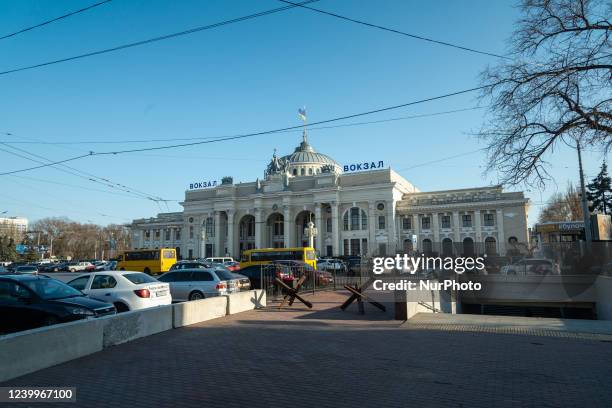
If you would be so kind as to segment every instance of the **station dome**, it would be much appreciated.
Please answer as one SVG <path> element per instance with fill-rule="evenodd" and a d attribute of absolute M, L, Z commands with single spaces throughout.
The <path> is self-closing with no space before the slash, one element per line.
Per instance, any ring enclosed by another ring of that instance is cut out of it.
<path fill-rule="evenodd" d="M 287 163 L 287 170 L 290 175 L 295 176 L 305 176 L 323 173 L 334 173 L 338 174 L 342 172 L 341 166 L 332 158 L 322 153 L 318 153 L 308 142 L 305 130 L 303 136 L 303 141 L 295 148 L 294 152 L 281 158 L 281 160 Z"/>

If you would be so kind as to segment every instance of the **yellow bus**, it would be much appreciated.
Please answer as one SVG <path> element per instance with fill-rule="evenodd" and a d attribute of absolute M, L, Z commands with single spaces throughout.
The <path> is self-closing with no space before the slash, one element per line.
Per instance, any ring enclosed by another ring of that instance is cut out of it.
<path fill-rule="evenodd" d="M 118 259 L 117 268 L 119 270 L 140 271 L 149 274 L 156 274 L 166 272 L 170 269 L 171 266 L 177 262 L 176 255 L 176 250 L 172 248 L 161 248 L 159 249 L 143 249 L 126 251 L 119 255 Z"/>
<path fill-rule="evenodd" d="M 272 261 L 281 260 L 292 260 L 305 262 L 316 269 L 316 253 L 314 248 L 310 247 L 294 247 L 292 248 L 266 248 L 245 250 L 242 254 L 240 264 L 241 269 L 249 266 L 256 265 L 268 264 Z"/>

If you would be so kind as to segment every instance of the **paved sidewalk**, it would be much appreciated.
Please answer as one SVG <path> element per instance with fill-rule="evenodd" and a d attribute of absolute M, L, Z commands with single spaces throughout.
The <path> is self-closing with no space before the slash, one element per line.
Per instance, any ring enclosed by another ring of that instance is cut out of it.
<path fill-rule="evenodd" d="M 405 329 L 444 330 L 449 331 L 469 331 L 495 333 L 516 334 L 559 337 L 566 337 L 608 341 L 612 342 L 612 321 L 547 318 L 531 317 L 497 316 L 462 314 L 457 315 L 445 314 L 434 314 L 418 313 L 401 326 Z"/>
<path fill-rule="evenodd" d="M 344 313 L 337 308 L 345 298 L 345 293 L 323 293 L 308 297 L 315 305 L 311 311 L 297 303 L 292 308 L 251 311 L 159 334 L 107 349 L 99 353 L 24 376 L 0 385 L 59 386 L 77 386 L 77 403 L 64 405 L 70 407 L 315 407 L 612 407 L 612 343 L 592 340 L 444 330 L 402 330 L 400 322 L 388 320 L 386 315 L 366 305 L 366 316 L 358 316 L 355 304 Z M 22 408 L 28 404 L 13 404 Z"/>

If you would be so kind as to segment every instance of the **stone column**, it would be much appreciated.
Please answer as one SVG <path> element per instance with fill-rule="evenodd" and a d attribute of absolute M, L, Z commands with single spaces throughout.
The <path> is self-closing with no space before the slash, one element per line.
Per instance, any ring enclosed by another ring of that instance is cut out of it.
<path fill-rule="evenodd" d="M 255 248 L 262 248 L 262 233 L 263 227 L 262 210 L 258 208 L 256 208 L 254 213 L 255 217 Z"/>
<path fill-rule="evenodd" d="M 395 208 L 394 201 L 386 201 L 387 215 L 387 225 L 386 225 L 388 233 L 388 253 L 393 254 L 397 253 L 397 240 L 396 225 Z"/>
<path fill-rule="evenodd" d="M 504 227 L 503 222 L 504 222 L 503 213 L 503 208 L 496 209 L 496 220 L 498 235 L 498 250 L 500 255 L 503 256 L 506 254 L 506 239 L 504 231 Z"/>
<path fill-rule="evenodd" d="M 284 245 L 286 249 L 293 246 L 294 229 L 294 225 L 291 214 L 291 210 L 289 205 L 285 205 L 283 208 L 284 234 Z"/>
<path fill-rule="evenodd" d="M 482 238 L 481 215 L 480 210 L 475 210 L 474 213 L 474 217 L 475 239 L 475 250 L 476 254 L 479 254 L 480 252 L 484 252 L 484 245 L 482 245 Z"/>
<path fill-rule="evenodd" d="M 416 247 L 413 248 L 413 250 L 418 252 L 418 251 L 423 249 L 421 243 L 420 236 L 419 238 L 420 231 L 420 227 L 418 214 L 413 214 L 412 217 L 412 231 L 414 235 L 417 235 L 417 240 Z M 412 237 L 409 238 L 412 240 Z"/>
<path fill-rule="evenodd" d="M 368 219 L 368 255 L 375 253 L 378 249 L 378 244 L 376 241 L 376 230 L 378 226 L 377 224 L 376 203 L 375 201 L 370 201 L 368 204 L 368 209 L 367 213 Z M 350 213 L 349 215 L 349 226 L 350 224 Z M 384 253 L 379 255 L 385 255 Z"/>
<path fill-rule="evenodd" d="M 234 217 L 235 213 L 234 210 L 227 210 L 226 212 L 228 217 L 227 248 L 229 255 L 233 257 L 236 256 L 234 240 L 234 230 L 235 232 Z"/>
<path fill-rule="evenodd" d="M 439 243 L 440 241 L 440 235 L 439 218 L 439 214 L 435 212 L 431 214 L 432 219 L 433 239 L 434 243 Z"/>
<path fill-rule="evenodd" d="M 458 211 L 453 211 L 453 230 L 454 236 L 453 240 L 456 245 L 460 242 L 460 233 L 461 223 Z"/>
<path fill-rule="evenodd" d="M 315 244 L 316 248 L 319 252 L 320 256 L 324 254 L 323 245 L 323 237 L 324 235 L 322 218 L 321 203 L 315 203 L 315 226 L 317 229 L 317 235 L 315 238 Z"/>
<path fill-rule="evenodd" d="M 217 256 L 223 256 L 223 251 L 221 237 L 221 216 L 220 211 L 214 211 L 214 231 L 215 235 L 214 244 L 214 249 L 213 253 Z"/>
<path fill-rule="evenodd" d="M 331 202 L 332 218 L 332 235 L 333 255 L 337 256 L 341 255 L 340 236 L 339 231 L 340 231 L 339 208 L 338 201 Z"/>

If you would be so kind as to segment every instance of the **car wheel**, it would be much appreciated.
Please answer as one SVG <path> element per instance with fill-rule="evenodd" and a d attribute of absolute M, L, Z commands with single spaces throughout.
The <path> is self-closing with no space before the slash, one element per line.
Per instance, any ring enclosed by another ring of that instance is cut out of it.
<path fill-rule="evenodd" d="M 124 303 L 118 302 L 116 303 L 114 303 L 117 313 L 121 313 L 129 311 L 129 309 Z"/>
<path fill-rule="evenodd" d="M 75 271 L 76 273 L 76 269 L 72 268 L 71 267 L 70 272 L 74 273 Z"/>
<path fill-rule="evenodd" d="M 53 268 L 53 272 L 57 272 L 60 270 L 57 268 Z"/>
<path fill-rule="evenodd" d="M 42 321 L 42 325 L 45 326 L 49 326 L 54 325 L 60 323 L 59 319 L 53 316 L 46 316 Z"/>
<path fill-rule="evenodd" d="M 204 294 L 198 291 L 193 291 L 195 292 L 190 293 L 189 298 L 190 301 L 199 300 L 204 299 L 205 298 Z"/>

